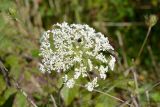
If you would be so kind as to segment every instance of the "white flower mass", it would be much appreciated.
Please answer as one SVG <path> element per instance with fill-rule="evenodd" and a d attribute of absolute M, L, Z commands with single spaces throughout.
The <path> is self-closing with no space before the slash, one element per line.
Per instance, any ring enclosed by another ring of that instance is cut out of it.
<path fill-rule="evenodd" d="M 66 75 L 62 78 L 64 79 L 64 83 L 68 88 L 72 88 L 76 84 L 76 80 L 86 78 L 86 80 L 91 80 L 88 82 L 84 84 L 86 85 L 84 85 L 88 90 L 89 91 L 93 91 L 94 88 L 99 86 L 98 85 L 97 81 L 100 79 L 105 79 L 106 77 L 106 73 L 108 70 L 112 70 L 114 69 L 115 61 L 116 61 L 114 56 L 109 53 L 110 50 L 114 51 L 113 47 L 109 44 L 108 38 L 103 35 L 102 33 L 98 32 L 98 33 L 92 28 L 87 25 L 76 24 L 72 24 L 70 25 L 65 22 L 64 22 L 60 24 L 58 23 L 53 25 L 53 29 L 44 32 L 40 39 L 40 55 L 42 58 L 42 60 L 40 64 L 40 71 L 43 73 L 47 72 L 49 73 L 54 72 L 63 73 Z"/>

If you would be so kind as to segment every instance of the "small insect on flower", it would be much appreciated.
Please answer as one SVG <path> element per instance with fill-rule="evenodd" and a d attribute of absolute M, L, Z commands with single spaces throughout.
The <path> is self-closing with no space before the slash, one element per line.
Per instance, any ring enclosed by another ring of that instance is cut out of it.
<path fill-rule="evenodd" d="M 114 70 L 115 60 L 116 62 L 115 57 L 110 54 L 109 51 L 114 51 L 113 47 L 109 44 L 108 38 L 103 35 L 102 33 L 98 32 L 97 32 L 92 28 L 87 25 L 76 24 L 72 24 L 70 25 L 65 22 L 63 23 L 58 23 L 53 25 L 53 29 L 44 32 L 40 39 L 40 55 L 42 58 L 42 60 L 40 64 L 40 70 L 42 73 L 49 72 L 47 73 L 55 72 L 63 74 L 64 84 L 69 88 L 75 87 L 74 86 L 78 80 L 82 80 L 84 78 L 89 79 L 90 81 L 86 83 L 82 83 L 86 88 L 89 91 L 93 91 L 94 88 L 99 86 L 97 82 L 99 78 L 100 79 L 105 79 L 106 77 L 106 72 L 108 72 L 108 70 Z"/>

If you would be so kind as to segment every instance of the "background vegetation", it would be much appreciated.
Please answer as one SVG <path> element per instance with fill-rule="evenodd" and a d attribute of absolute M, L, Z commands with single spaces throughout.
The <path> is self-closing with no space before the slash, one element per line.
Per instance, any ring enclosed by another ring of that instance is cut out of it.
<path fill-rule="evenodd" d="M 127 103 L 131 104 L 135 107 L 160 107 L 160 63 L 160 24 L 159 22 L 152 28 L 149 36 L 141 54 L 138 58 L 137 56 L 146 36 L 148 29 L 145 22 L 150 20 L 145 19 L 146 15 L 154 14 L 160 18 L 160 0 L 0 0 L 0 60 L 8 70 L 9 80 L 6 79 L 7 77 L 4 72 L 0 72 L 0 107 L 31 107 L 35 104 L 39 107 L 54 107 L 55 101 L 57 106 L 68 107 L 128 107 Z M 63 88 L 60 95 L 61 97 L 60 102 L 58 92 L 61 85 L 60 75 L 45 75 L 39 72 L 37 65 L 40 59 L 38 55 L 39 51 L 39 37 L 44 30 L 48 29 L 55 23 L 64 21 L 71 23 L 85 23 L 95 28 L 96 30 L 101 32 L 108 36 L 117 53 L 118 58 L 115 71 L 108 73 L 108 78 L 102 82 L 99 88 L 100 92 L 89 92 L 85 89 L 80 87 L 76 87 L 72 89 Z M 108 95 L 111 95 L 122 100 L 120 101 Z M 11 85 L 8 83 L 11 82 Z M 101 93 L 103 92 L 108 94 Z"/>

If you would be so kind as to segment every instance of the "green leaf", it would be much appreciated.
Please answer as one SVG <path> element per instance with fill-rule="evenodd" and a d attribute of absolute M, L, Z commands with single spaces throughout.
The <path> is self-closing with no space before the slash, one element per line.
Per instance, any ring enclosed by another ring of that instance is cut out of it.
<path fill-rule="evenodd" d="M 160 102 L 160 92 L 153 92 L 155 93 L 151 93 L 151 97 L 154 101 L 159 102 Z"/>
<path fill-rule="evenodd" d="M 0 10 L 5 11 L 9 9 L 13 3 L 11 0 L 1 0 L 0 6 Z"/>
<path fill-rule="evenodd" d="M 5 90 L 6 86 L 6 84 L 2 75 L 0 75 L 0 94 Z"/>
<path fill-rule="evenodd" d="M 7 35 L 1 34 L 0 39 L 0 52 L 2 56 L 4 52 L 5 53 L 9 51 L 12 51 L 14 46 L 13 42 L 8 38 L 5 36 Z"/>
<path fill-rule="evenodd" d="M 13 106 L 14 107 L 28 107 L 28 105 L 26 97 L 20 93 L 17 93 L 15 100 L 15 102 Z"/>
<path fill-rule="evenodd" d="M 103 103 L 98 103 L 97 102 L 96 107 L 104 107 Z"/>
<path fill-rule="evenodd" d="M 96 103 L 95 101 L 96 107 L 115 107 L 117 104 L 117 100 L 114 99 L 109 97 L 110 96 L 102 95 L 102 94 L 97 98 L 96 99 Z M 114 95 L 113 94 L 113 96 L 114 96 Z"/>
<path fill-rule="evenodd" d="M 71 104 L 75 97 L 77 96 L 78 92 L 78 88 L 77 87 L 71 88 L 70 89 L 66 87 L 65 86 L 62 90 L 62 94 L 64 98 L 65 103 L 67 106 Z"/>
<path fill-rule="evenodd" d="M 33 51 L 32 49 L 32 56 L 35 57 L 39 57 L 39 50 L 38 49 L 34 49 Z"/>
<path fill-rule="evenodd" d="M 14 102 L 14 100 L 16 93 L 15 93 L 11 95 L 1 107 L 12 107 L 12 106 Z"/>
<path fill-rule="evenodd" d="M 16 93 L 16 89 L 14 88 L 9 88 L 6 90 L 5 91 L 1 96 L 0 99 L 0 106 L 4 104 L 5 103 L 8 98 L 9 100 L 9 97 L 15 93 Z"/>
<path fill-rule="evenodd" d="M 6 60 L 6 64 L 10 66 L 8 67 L 11 67 L 10 72 L 11 76 L 12 74 L 16 80 L 19 76 L 20 74 L 20 68 L 19 61 L 19 57 L 15 55 L 11 55 L 7 57 Z"/>
<path fill-rule="evenodd" d="M 0 32 L 3 28 L 4 30 L 4 28 L 6 24 L 4 19 L 2 18 L 0 18 Z M 1 14 L 0 17 L 2 17 Z"/>

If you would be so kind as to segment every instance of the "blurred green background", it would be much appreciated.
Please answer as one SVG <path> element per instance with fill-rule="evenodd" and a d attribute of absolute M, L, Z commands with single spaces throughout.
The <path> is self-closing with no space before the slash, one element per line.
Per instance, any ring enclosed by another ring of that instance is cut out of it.
<path fill-rule="evenodd" d="M 79 87 L 76 87 L 72 89 L 63 88 L 61 93 L 62 99 L 60 105 L 58 102 L 58 90 L 61 85 L 60 75 L 45 75 L 39 72 L 37 64 L 40 62 L 39 53 L 39 39 L 43 31 L 51 28 L 53 24 L 62 22 L 87 24 L 106 35 L 117 52 L 118 58 L 115 71 L 108 73 L 108 78 L 100 84 L 99 90 L 100 90 L 130 103 L 137 107 L 135 101 L 136 101 L 139 106 L 146 107 L 160 107 L 160 85 L 153 86 L 160 81 L 160 25 L 159 20 L 157 23 L 152 29 L 141 56 L 139 57 L 135 68 L 133 63 L 138 54 L 139 51 L 146 36 L 148 28 L 145 23 L 146 22 L 145 15 L 155 14 L 160 19 L 160 0 L 0 0 L 0 59 L 9 71 L 9 76 L 19 83 L 21 88 L 28 94 L 29 98 L 35 102 L 40 107 L 54 107 L 52 98 L 50 96 L 52 95 L 55 99 L 57 106 L 66 107 L 129 107 L 124 103 L 120 102 L 103 94 L 95 92 L 91 93 L 84 89 Z M 8 87 L 6 84 L 4 75 L 0 71 L 0 107 L 32 107 L 32 106 L 25 96 L 14 86 Z M 138 86 L 136 86 L 134 73 L 132 73 L 132 67 L 134 71 L 136 71 Z"/>

